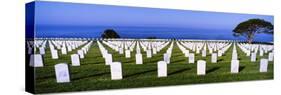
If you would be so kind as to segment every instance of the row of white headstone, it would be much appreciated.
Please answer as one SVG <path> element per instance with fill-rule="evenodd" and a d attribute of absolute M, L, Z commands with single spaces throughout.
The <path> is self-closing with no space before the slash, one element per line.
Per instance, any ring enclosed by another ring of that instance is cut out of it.
<path fill-rule="evenodd" d="M 55 70 L 57 83 L 61 83 L 70 82 L 70 73 L 69 68 L 67 63 L 60 63 L 55 65 Z M 111 79 L 114 80 L 119 80 L 123 78 L 122 73 L 122 66 L 121 62 L 112 62 L 110 65 Z M 167 65 L 168 63 L 164 61 L 160 61 L 158 62 L 157 63 L 157 75 L 159 78 L 162 77 L 167 77 Z M 197 63 L 197 75 L 206 75 L 206 61 L 202 60 L 198 60 Z M 239 71 L 239 61 L 237 60 L 232 60 L 231 63 L 231 73 L 238 73 Z M 262 72 L 267 72 L 268 66 L 268 60 L 266 59 L 261 59 L 259 71 Z"/>
<path fill-rule="evenodd" d="M 203 43 L 199 42 L 201 43 L 195 42 L 196 43 L 190 42 L 176 42 L 178 46 L 182 52 L 185 56 L 186 57 L 188 57 L 188 63 L 194 63 L 195 61 L 195 55 L 194 53 L 190 53 L 189 49 L 190 50 L 195 53 L 198 54 L 202 53 L 202 57 L 206 57 L 207 56 L 206 52 L 207 46 L 210 54 L 211 54 L 211 62 L 213 63 L 217 63 L 218 56 L 219 57 L 220 57 L 230 48 L 231 44 L 232 43 L 214 43 L 210 45 Z M 212 48 L 216 48 L 218 49 L 214 49 L 214 51 L 216 51 L 219 53 L 214 53 Z"/>
<path fill-rule="evenodd" d="M 39 50 L 40 50 L 40 54 L 31 54 L 30 57 L 29 66 L 34 67 L 42 67 L 44 66 L 43 57 L 44 57 L 43 55 L 45 54 L 45 50 L 44 47 L 40 47 Z M 71 59 L 73 66 L 79 66 L 80 64 L 80 59 L 78 58 L 82 58 L 80 57 L 87 53 L 92 43 L 92 41 L 91 41 L 83 47 L 82 48 L 83 55 L 80 56 L 79 54 L 79 52 L 80 52 L 82 51 L 78 50 L 78 54 L 73 54 L 71 55 Z M 51 52 L 52 59 L 58 59 L 58 55 L 57 51 L 53 45 L 52 45 L 50 41 L 49 44 Z M 83 43 L 78 42 L 81 43 L 77 46 L 83 45 L 84 41 Z M 46 40 L 45 42 L 47 42 Z"/>
<path fill-rule="evenodd" d="M 274 57 L 273 49 L 273 45 L 269 45 L 255 44 L 247 44 L 242 43 L 238 44 L 239 48 L 247 55 L 245 56 L 250 56 L 251 63 L 252 62 L 256 62 L 257 58 L 257 54 L 259 50 L 259 56 L 262 56 L 260 57 L 264 56 L 264 53 L 268 53 L 268 61 L 273 61 Z"/>
<path fill-rule="evenodd" d="M 59 41 L 51 40 L 36 40 L 34 41 L 27 41 L 28 54 L 35 54 L 37 50 L 38 47 L 39 51 L 39 55 L 40 54 L 44 55 L 45 53 L 45 49 L 47 45 L 48 42 L 49 46 L 50 44 L 53 45 L 49 47 L 52 47 L 52 49 L 55 45 L 56 49 L 61 50 L 62 55 L 63 54 L 67 54 L 67 50 L 69 52 L 70 50 L 71 52 L 73 48 L 74 49 L 87 42 L 88 41 L 73 41 L 57 40 Z"/>
<path fill-rule="evenodd" d="M 80 59 L 84 59 L 85 56 L 88 52 L 91 47 L 91 46 L 93 42 L 94 41 L 91 41 L 88 43 L 79 50 L 77 50 L 77 54 L 72 54 L 71 56 L 71 60 L 72 66 L 80 66 Z"/>
<path fill-rule="evenodd" d="M 166 46 L 170 43 L 168 42 L 143 42 L 135 41 L 131 42 L 127 41 L 123 43 L 119 41 L 103 41 L 104 44 L 116 51 L 120 53 L 118 54 L 122 54 L 123 50 L 124 50 L 123 47 L 131 48 L 129 49 L 125 49 L 125 56 L 126 58 L 130 58 L 131 56 L 131 51 L 134 51 L 130 49 L 132 49 L 136 46 L 136 54 L 135 56 L 136 60 L 136 64 L 142 64 L 143 62 L 143 60 L 141 52 L 141 45 L 142 47 L 142 48 L 146 53 L 147 58 L 151 58 L 152 56 L 152 55 L 156 54 Z M 107 51 L 100 43 L 101 42 L 96 42 L 100 44 L 99 45 L 100 50 L 102 54 L 103 55 L 107 55 Z M 107 59 L 111 59 L 112 61 L 112 54 L 110 58 L 105 58 L 105 60 Z M 106 62 L 107 64 L 107 61 Z"/>
<path fill-rule="evenodd" d="M 112 62 L 113 61 L 112 54 L 108 53 L 108 52 L 104 46 L 98 41 L 97 42 L 98 46 L 103 58 L 105 59 L 105 65 L 110 65 Z"/>
<path fill-rule="evenodd" d="M 112 62 L 112 55 L 107 52 L 107 51 L 99 41 L 97 41 L 99 47 L 102 54 L 105 59 L 106 60 L 111 58 L 111 61 L 108 61 L 109 65 L 110 65 L 111 77 L 112 80 L 117 80 L 122 79 L 122 66 L 121 62 Z M 207 50 L 204 48 L 208 47 L 211 50 L 218 51 L 222 50 L 221 54 L 222 53 L 223 53 L 232 45 L 229 43 L 224 43 L 220 45 L 216 44 L 206 44 L 198 43 L 198 47 L 197 44 L 193 44 L 191 48 L 186 47 L 197 53 L 197 51 L 203 51 Z M 56 74 L 57 82 L 60 83 L 66 82 L 70 82 L 70 75 L 68 67 L 69 66 L 65 63 L 61 63 L 63 64 L 59 64 L 55 65 Z M 169 61 L 168 60 L 172 52 L 173 45 L 173 41 L 170 46 L 164 55 L 164 61 L 160 61 L 157 63 L 158 73 L 158 77 L 166 77 L 167 75 L 167 65 Z M 140 48 L 141 45 L 143 49 L 147 51 L 152 49 L 151 48 L 153 47 L 151 43 L 145 42 L 130 42 L 123 44 L 123 46 L 128 48 L 136 46 L 136 48 L 137 52 Z M 231 73 L 238 73 L 239 71 L 239 62 L 236 47 L 235 43 L 234 46 L 232 54 L 231 69 Z M 205 75 L 206 73 L 206 61 L 202 60 L 198 60 L 197 63 L 197 75 Z M 260 72 L 267 72 L 268 60 L 266 59 L 261 59 L 260 62 Z M 156 49 L 158 48 L 163 48 L 169 44 L 169 42 L 158 42 L 160 43 L 154 46 L 156 51 L 160 49 Z M 187 49 L 184 48 L 189 45 L 188 44 L 175 42 L 180 48 L 183 52 L 185 55 Z M 117 45 L 116 47 L 113 43 L 115 42 L 102 42 L 112 48 L 115 48 L 121 46 L 122 48 L 122 42 L 120 42 L 119 46 Z M 90 43 L 86 44 L 81 50 L 82 52 L 86 54 L 92 43 L 91 41 Z M 35 55 L 36 54 L 32 55 L 31 59 L 36 60 L 40 60 L 36 62 L 38 62 L 42 61 L 42 65 L 43 67 L 42 55 L 41 57 L 41 61 L 39 56 L 37 59 L 33 59 L 39 54 Z M 215 57 L 217 57 L 216 53 L 212 53 L 212 62 L 215 61 Z M 79 54 L 72 54 L 76 56 L 75 60 L 81 58 L 79 52 L 77 53 Z M 191 54 L 190 52 L 188 58 L 192 58 Z M 73 66 L 77 65 L 78 64 L 73 64 L 74 61 L 71 62 Z M 129 43 L 129 47 L 125 45 Z M 138 54 L 142 55 L 141 54 L 140 50 Z M 140 58 L 136 56 L 136 59 Z M 40 63 L 36 65 L 40 66 Z M 239 44 L 238 45 L 240 48 Z M 140 62 L 135 62 L 138 63 Z"/>
<path fill-rule="evenodd" d="M 169 46 L 166 52 L 166 53 L 163 54 L 163 59 L 168 65 L 170 63 L 170 59 L 172 55 L 172 51 L 174 46 L 174 42 L 172 42 L 170 46 L 170 48 Z"/>

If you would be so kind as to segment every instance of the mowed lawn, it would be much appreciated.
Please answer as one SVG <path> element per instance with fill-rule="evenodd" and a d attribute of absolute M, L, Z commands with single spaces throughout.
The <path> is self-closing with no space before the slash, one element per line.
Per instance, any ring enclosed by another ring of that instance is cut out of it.
<path fill-rule="evenodd" d="M 157 78 L 157 62 L 163 59 L 163 53 L 165 53 L 170 44 L 163 49 L 151 58 L 146 58 L 146 52 L 144 52 L 142 48 L 143 62 L 145 63 L 139 65 L 135 64 L 135 48 L 133 53 L 131 51 L 131 58 L 125 58 L 125 54 L 120 55 L 119 53 L 114 51 L 110 48 L 103 44 L 109 52 L 113 54 L 113 61 L 117 61 L 122 62 L 123 78 L 122 80 L 111 80 L 110 67 L 105 65 L 104 61 L 99 50 L 97 43 L 94 41 L 89 51 L 85 56 L 85 58 L 80 60 L 82 66 L 74 67 L 71 66 L 71 62 L 70 55 L 76 53 L 78 49 L 68 52 L 68 55 L 61 55 L 61 51 L 59 51 L 59 59 L 51 59 L 49 48 L 46 48 L 46 53 L 44 57 L 44 67 L 35 68 L 35 93 L 44 93 L 74 91 L 94 90 L 111 89 L 126 88 L 147 87 L 156 86 L 173 85 L 192 84 L 207 83 L 226 82 L 235 81 L 256 80 L 273 79 L 273 62 L 269 62 L 268 72 L 264 73 L 259 73 L 259 59 L 262 58 L 257 55 L 257 63 L 250 62 L 250 58 L 245 55 L 237 45 L 238 56 L 240 61 L 240 69 L 238 74 L 230 74 L 230 64 L 233 45 L 226 52 L 223 56 L 218 58 L 218 63 L 211 63 L 211 55 L 207 53 L 207 57 L 201 57 L 201 54 L 196 54 L 195 60 L 207 60 L 206 76 L 198 76 L 196 64 L 188 64 L 188 58 L 184 57 L 184 55 L 178 47 L 175 42 L 174 45 L 171 58 L 171 62 L 168 66 L 168 76 L 163 78 Z M 55 71 L 54 70 L 54 65 L 60 63 L 68 63 L 70 67 L 71 83 L 56 83 Z M 267 58 L 268 54 L 264 54 L 263 58 Z"/>

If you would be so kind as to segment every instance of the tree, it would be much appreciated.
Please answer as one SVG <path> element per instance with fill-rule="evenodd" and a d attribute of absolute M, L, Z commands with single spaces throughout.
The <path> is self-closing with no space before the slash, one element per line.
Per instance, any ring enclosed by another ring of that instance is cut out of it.
<path fill-rule="evenodd" d="M 116 33 L 118 32 L 116 32 L 112 29 L 106 29 L 101 36 L 103 38 L 120 38 L 120 36 Z"/>
<path fill-rule="evenodd" d="M 147 39 L 157 39 L 157 37 L 153 36 L 149 36 L 151 37 L 147 37 Z"/>
<path fill-rule="evenodd" d="M 233 30 L 234 34 L 232 35 L 237 36 L 242 36 L 246 37 L 248 43 L 252 43 L 252 42 L 254 38 L 255 34 L 260 33 L 262 33 L 273 34 L 273 30 L 274 26 L 269 22 L 262 19 L 249 19 L 249 20 L 242 22 L 236 26 L 237 27 Z"/>

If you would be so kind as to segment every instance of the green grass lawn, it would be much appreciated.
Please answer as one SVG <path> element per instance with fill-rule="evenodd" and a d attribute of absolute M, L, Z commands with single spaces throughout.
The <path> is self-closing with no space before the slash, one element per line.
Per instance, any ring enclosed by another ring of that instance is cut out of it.
<path fill-rule="evenodd" d="M 163 53 L 165 53 L 167 49 L 170 45 L 167 46 L 151 58 L 146 58 L 146 54 L 142 49 L 143 60 L 144 64 L 139 65 L 135 64 L 135 48 L 133 53 L 131 51 L 131 58 L 125 58 L 125 54 L 120 55 L 119 53 L 114 51 L 110 48 L 104 45 L 109 52 L 113 54 L 113 61 L 117 61 L 122 62 L 123 78 L 122 80 L 111 80 L 110 71 L 110 67 L 105 65 L 105 64 L 96 42 L 94 42 L 91 47 L 89 51 L 85 56 L 85 58 L 80 60 L 82 65 L 78 67 L 72 67 L 70 64 L 71 82 L 69 83 L 56 83 L 55 71 L 54 70 L 54 65 L 62 62 L 66 63 L 71 64 L 70 54 L 77 53 L 77 49 L 72 51 L 73 52 L 68 52 L 68 55 L 61 55 L 61 51 L 59 51 L 59 59 L 53 60 L 50 53 L 49 48 L 46 48 L 46 53 L 44 57 L 44 67 L 35 68 L 35 93 L 44 93 L 74 91 L 94 90 L 111 89 L 126 88 L 147 87 L 156 86 L 173 85 L 192 84 L 205 83 L 238 81 L 253 80 L 258 80 L 273 79 L 273 62 L 269 62 L 268 72 L 264 73 L 259 73 L 259 60 L 261 57 L 257 56 L 258 60 L 254 63 L 250 62 L 250 57 L 248 57 L 237 47 L 238 56 L 240 61 L 240 72 L 237 74 L 230 74 L 230 65 L 232 50 L 233 46 L 230 47 L 223 56 L 218 58 L 218 63 L 211 63 L 211 55 L 207 53 L 207 57 L 201 57 L 201 54 L 196 54 L 195 60 L 207 60 L 206 76 L 198 76 L 196 70 L 196 64 L 188 64 L 188 58 L 184 57 L 184 55 L 179 48 L 174 42 L 173 50 L 171 58 L 171 62 L 168 66 L 168 76 L 163 78 L 157 78 L 157 62 L 163 59 Z M 265 54 L 264 58 L 267 58 L 267 54 Z"/>

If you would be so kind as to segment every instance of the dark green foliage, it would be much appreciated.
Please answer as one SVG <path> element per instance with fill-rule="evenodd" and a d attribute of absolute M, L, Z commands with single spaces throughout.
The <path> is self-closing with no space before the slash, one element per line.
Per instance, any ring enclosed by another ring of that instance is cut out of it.
<path fill-rule="evenodd" d="M 262 19 L 250 19 L 248 20 L 243 22 L 236 26 L 236 28 L 232 31 L 234 32 L 234 36 L 243 36 L 247 38 L 248 43 L 252 43 L 253 40 L 256 33 L 262 33 L 273 34 L 273 30 L 274 26 L 269 22 L 266 21 Z"/>
<path fill-rule="evenodd" d="M 106 29 L 101 36 L 103 38 L 120 38 L 120 37 L 117 32 L 112 29 Z"/>
<path fill-rule="evenodd" d="M 147 37 L 147 39 L 157 39 L 157 37 L 153 36 L 151 37 Z"/>

